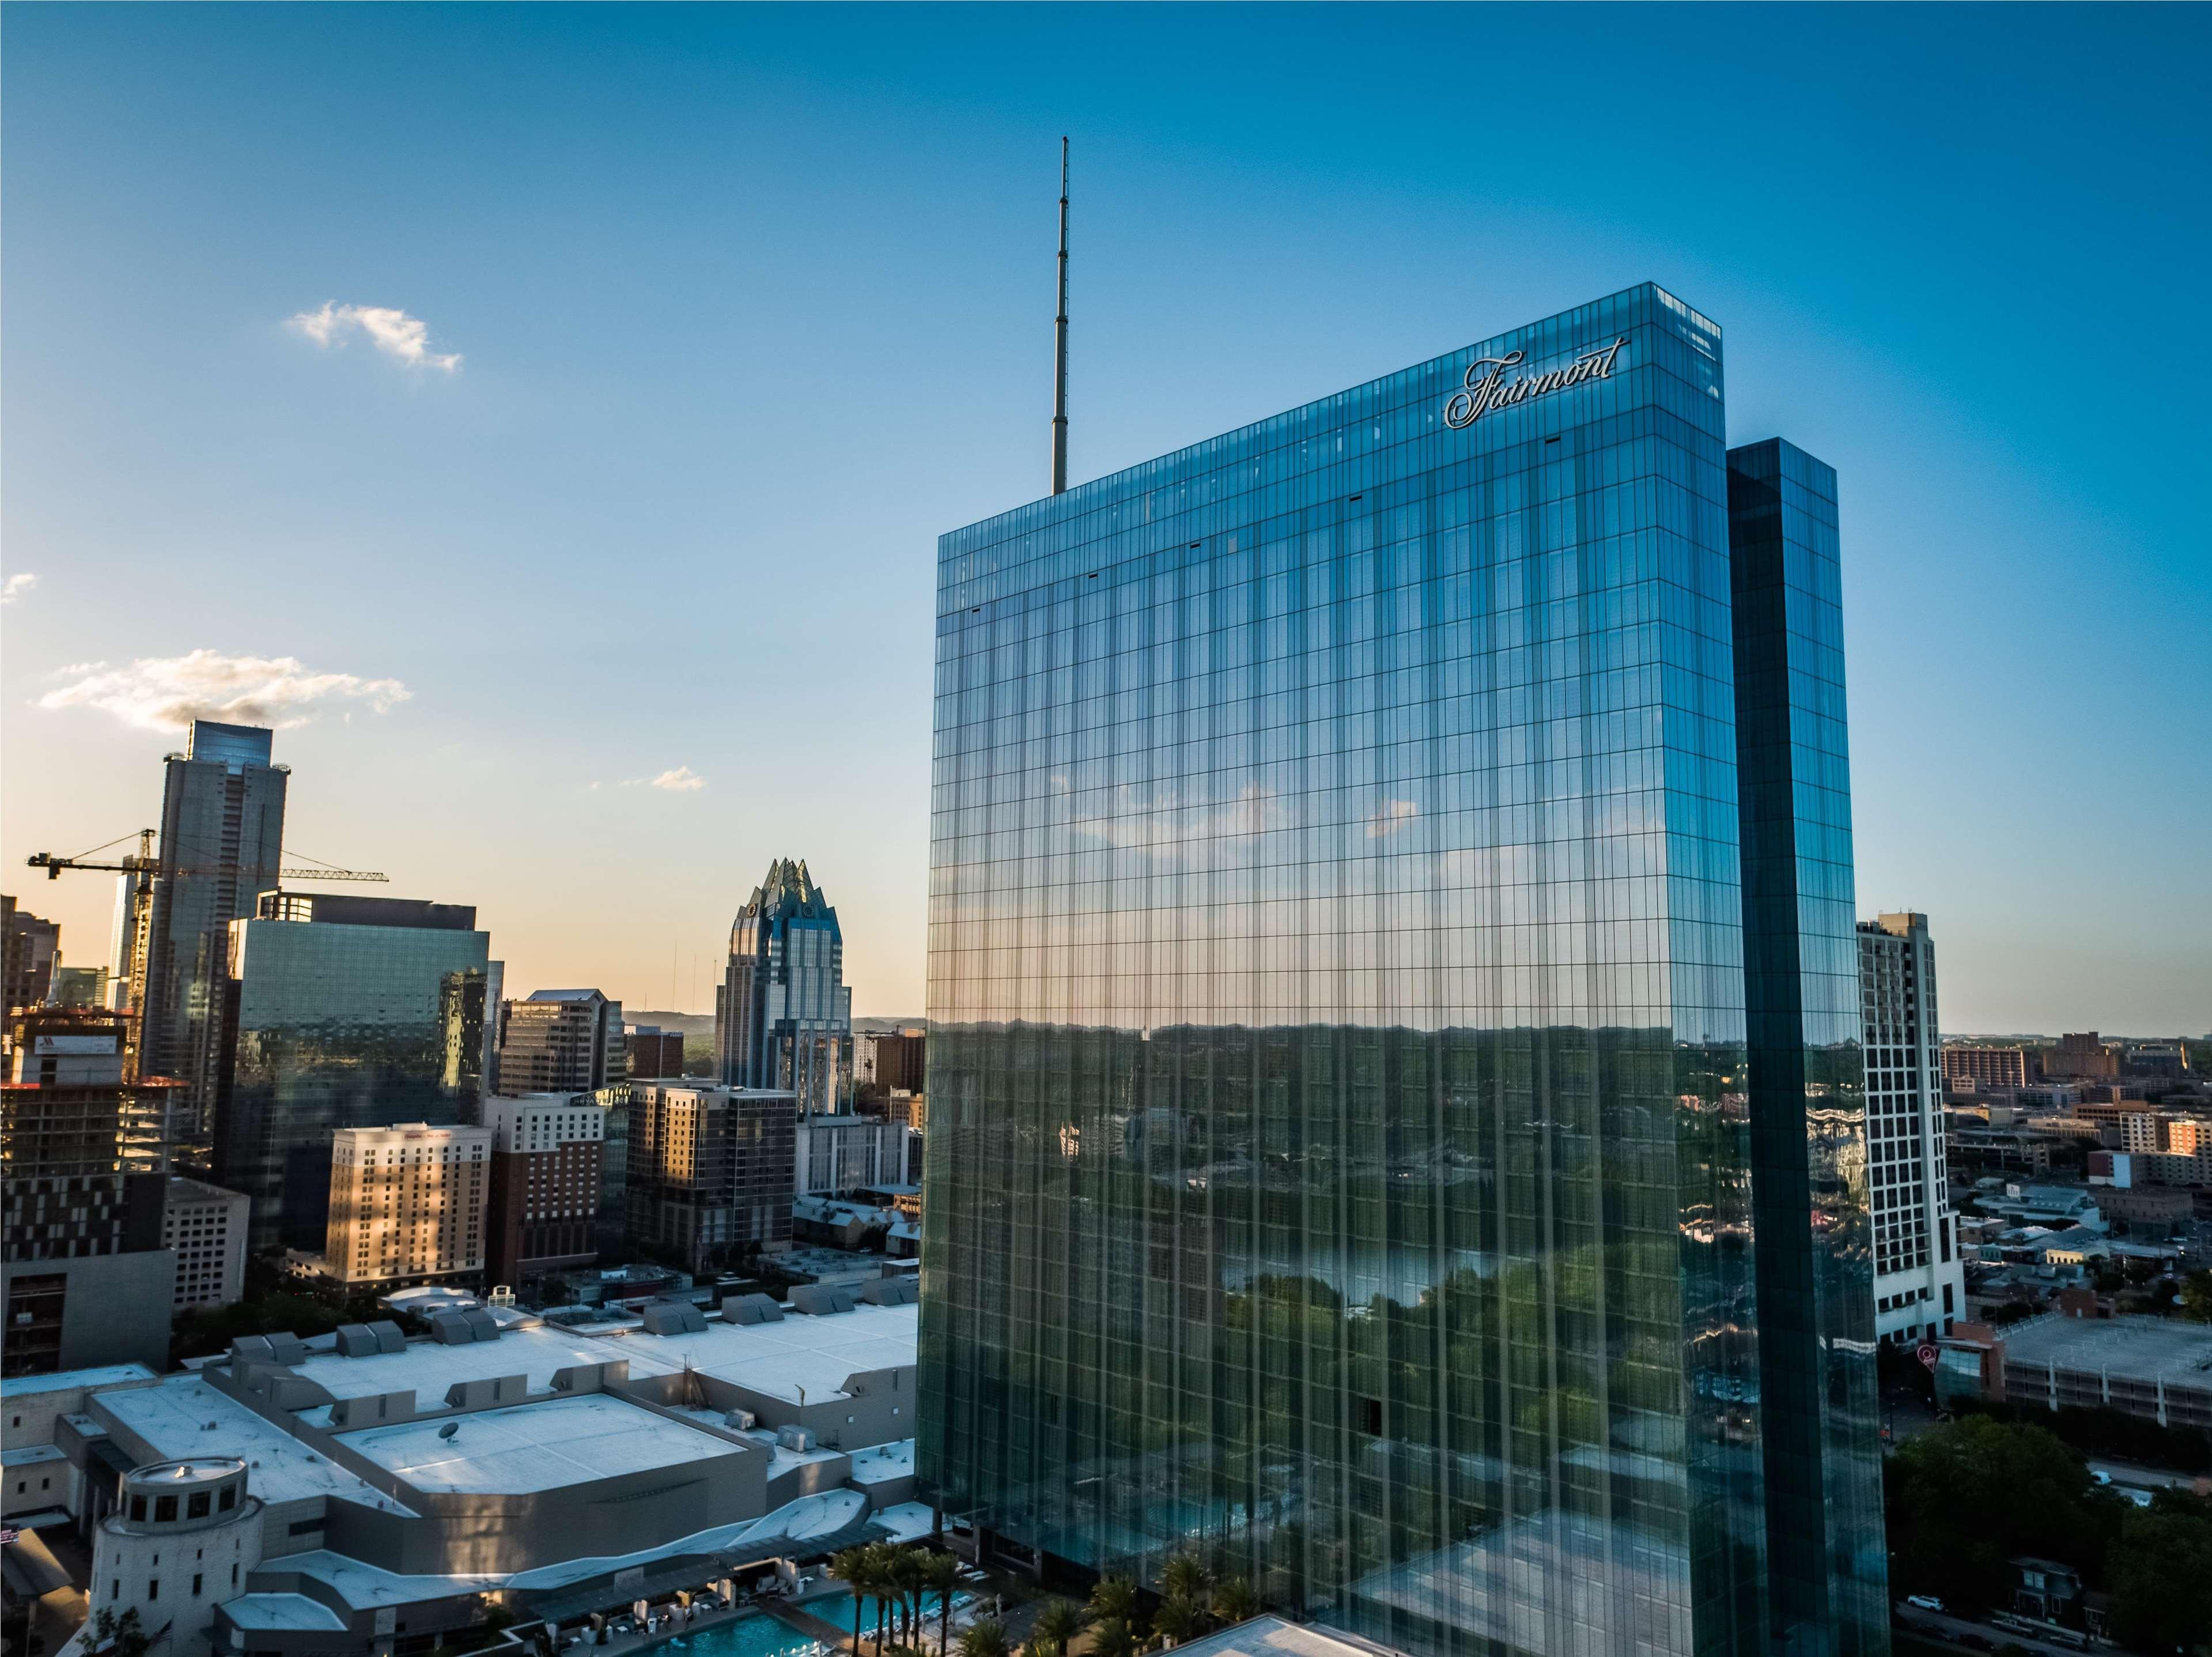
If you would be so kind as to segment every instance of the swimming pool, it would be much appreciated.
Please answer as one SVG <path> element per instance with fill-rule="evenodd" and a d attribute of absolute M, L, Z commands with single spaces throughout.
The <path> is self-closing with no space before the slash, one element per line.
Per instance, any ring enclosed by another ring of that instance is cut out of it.
<path fill-rule="evenodd" d="M 674 1637 L 682 1640 L 685 1657 L 807 1657 L 819 1644 L 816 1640 L 768 1615 L 754 1612 L 694 1630 L 679 1632 Z M 647 1649 L 655 1654 L 668 1654 L 673 1642 L 665 1640 Z"/>

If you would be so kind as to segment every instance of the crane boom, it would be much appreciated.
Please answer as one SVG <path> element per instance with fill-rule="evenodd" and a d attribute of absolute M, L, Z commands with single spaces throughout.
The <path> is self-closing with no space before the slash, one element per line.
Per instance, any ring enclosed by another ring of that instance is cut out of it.
<path fill-rule="evenodd" d="M 42 852 L 29 856 L 27 866 L 46 869 L 48 880 L 57 880 L 64 870 L 122 873 L 146 877 L 216 875 L 249 868 L 248 865 L 228 864 L 173 867 L 149 852 L 125 856 L 117 861 L 96 861 L 88 857 L 66 857 Z M 389 876 L 380 872 L 318 867 L 283 866 L 276 871 L 278 877 L 349 881 L 385 882 Z M 150 831 L 142 836 L 142 844 L 150 844 Z"/>

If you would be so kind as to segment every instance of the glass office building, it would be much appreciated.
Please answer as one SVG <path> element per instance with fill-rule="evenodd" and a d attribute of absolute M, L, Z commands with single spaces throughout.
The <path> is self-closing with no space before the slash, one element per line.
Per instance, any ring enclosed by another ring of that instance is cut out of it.
<path fill-rule="evenodd" d="M 211 1174 L 219 1185 L 250 1196 L 249 1247 L 258 1250 L 278 1245 L 320 1252 L 326 1232 L 333 1132 L 341 1128 L 385 1127 L 408 1121 L 452 1126 L 473 1121 L 480 1101 L 488 988 L 489 935 L 475 929 L 474 907 L 398 899 L 272 892 L 263 894 L 258 917 L 233 923 L 215 1102 Z"/>
<path fill-rule="evenodd" d="M 801 1114 L 833 1113 L 849 1109 L 854 1086 L 850 989 L 842 983 L 842 935 L 835 909 L 809 875 L 805 862 L 783 859 L 772 862 L 766 879 L 751 894 L 732 923 L 725 978 L 716 995 L 718 1075 L 729 1087 L 793 1092 Z"/>
<path fill-rule="evenodd" d="M 1852 943 L 1847 787 L 1834 631 L 1832 473 L 1774 448 L 1785 512 L 1767 550 L 1778 624 L 1748 640 L 1776 675 L 1744 686 L 1718 327 L 1646 284 L 942 537 L 933 811 L 921 1449 L 924 1481 L 1002 1559 L 1152 1579 L 1179 1552 L 1251 1580 L 1268 1600 L 1414 1653 L 1881 1653 L 1886 1642 L 1864 1221 L 1863 1130 L 1849 979 L 1826 978 Z M 1817 785 L 1747 887 L 1737 774 L 1754 759 L 1786 815 L 1801 766 Z M 1747 1005 L 1747 926 L 1784 925 L 1786 940 L 1753 946 L 1763 1000 Z M 1765 695 L 1763 737 L 1740 734 L 1739 698 Z M 1784 882 L 1822 901 L 1779 915 Z"/>

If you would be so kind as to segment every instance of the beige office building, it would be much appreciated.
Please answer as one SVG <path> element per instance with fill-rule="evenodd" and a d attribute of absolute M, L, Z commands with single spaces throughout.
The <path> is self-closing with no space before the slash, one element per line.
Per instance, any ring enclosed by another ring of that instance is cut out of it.
<path fill-rule="evenodd" d="M 348 1284 L 410 1282 L 482 1271 L 493 1130 L 487 1127 L 440 1127 L 416 1122 L 387 1127 L 342 1129 L 334 1135 L 325 1269 L 329 1276 Z"/>

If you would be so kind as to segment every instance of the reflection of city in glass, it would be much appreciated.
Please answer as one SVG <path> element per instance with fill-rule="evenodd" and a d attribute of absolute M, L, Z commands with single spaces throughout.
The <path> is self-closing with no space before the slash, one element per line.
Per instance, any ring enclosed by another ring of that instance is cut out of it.
<path fill-rule="evenodd" d="M 1413 1652 L 1881 1652 L 1883 1577 L 1874 1446 L 1856 1031 L 1832 1017 L 1847 985 L 1808 984 L 1763 1023 L 1756 1071 L 1747 1069 L 1744 884 L 1739 868 L 1736 643 L 1718 329 L 1647 285 L 957 532 L 941 539 L 931 917 L 921 1449 L 925 1480 L 1001 1556 L 1141 1574 L 1192 1551 L 1283 1604 Z M 1791 841 L 1791 880 L 1817 873 L 1831 903 L 1759 947 L 1771 1001 L 1788 971 L 1852 947 L 1839 667 L 1820 687 L 1830 727 L 1757 762 L 1818 765 L 1825 815 Z M 1766 1340 L 1753 1223 L 1805 1304 Z M 1826 477 L 1826 588 L 1781 604 L 1789 622 L 1832 630 L 1833 474 Z M 1778 1369 L 1792 1380 L 1784 1425 L 1768 1400 Z M 1770 1574 L 1775 1526 L 1798 1527 Z"/>
<path fill-rule="evenodd" d="M 261 917 L 232 923 L 225 1057 L 216 1091 L 213 1172 L 219 1184 L 252 1197 L 250 1246 L 320 1249 L 326 1220 L 333 1130 L 421 1121 L 447 1126 L 473 1119 L 480 1094 L 489 935 L 475 929 L 473 907 L 403 900 L 273 892 L 263 895 Z"/>

